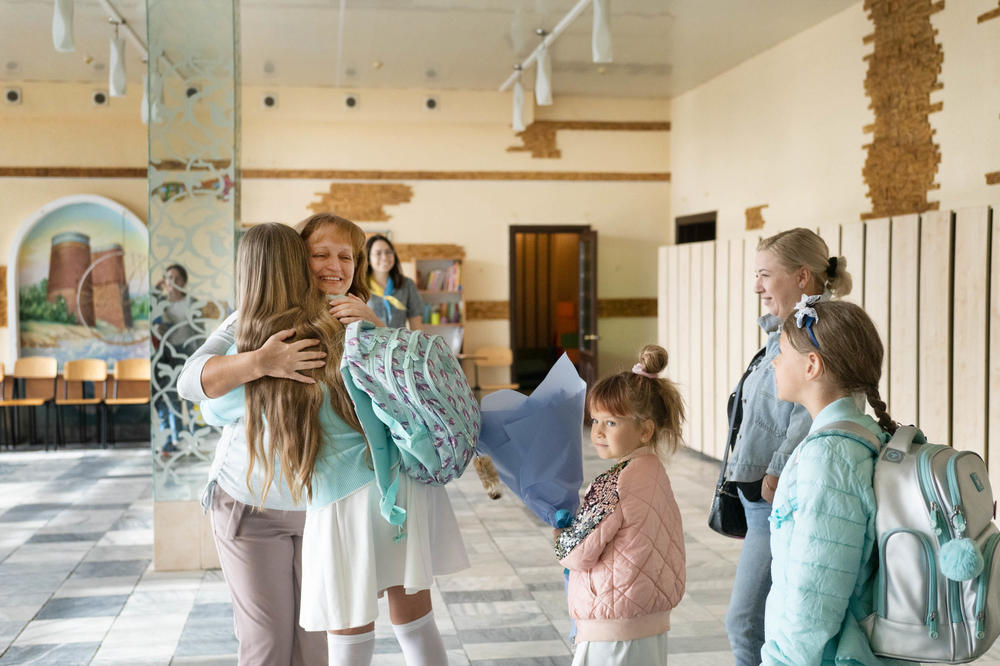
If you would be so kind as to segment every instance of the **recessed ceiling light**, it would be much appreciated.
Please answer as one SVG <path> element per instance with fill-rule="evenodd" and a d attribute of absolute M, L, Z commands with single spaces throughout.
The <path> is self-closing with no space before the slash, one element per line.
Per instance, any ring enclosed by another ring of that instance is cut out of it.
<path fill-rule="evenodd" d="M 269 60 L 264 62 L 263 66 L 263 70 L 265 74 L 273 74 L 275 71 L 275 67 L 272 61 Z"/>
<path fill-rule="evenodd" d="M 90 54 L 86 54 L 83 59 L 84 64 L 90 65 L 93 62 L 94 58 Z"/>
<path fill-rule="evenodd" d="M 353 67 L 349 67 L 345 69 L 345 75 L 349 77 L 353 77 L 357 75 L 357 70 Z"/>
<path fill-rule="evenodd" d="M 103 71 L 106 67 L 105 63 L 101 62 L 94 62 L 92 66 L 95 71 Z"/>
<path fill-rule="evenodd" d="M 607 71 L 607 67 L 603 66 L 599 66 L 597 69 L 597 72 L 602 75 L 606 74 L 608 70 Z"/>
<path fill-rule="evenodd" d="M 435 78 L 437 74 L 436 70 L 432 68 L 428 68 L 425 72 L 425 76 L 429 79 L 431 79 Z"/>
<path fill-rule="evenodd" d="M 5 63 L 5 67 L 8 72 L 13 72 L 19 70 L 19 64 L 17 61 L 11 60 Z"/>
<path fill-rule="evenodd" d="M 379 60 L 374 60 L 371 64 L 372 68 L 377 70 L 382 68 L 383 64 L 383 62 Z"/>

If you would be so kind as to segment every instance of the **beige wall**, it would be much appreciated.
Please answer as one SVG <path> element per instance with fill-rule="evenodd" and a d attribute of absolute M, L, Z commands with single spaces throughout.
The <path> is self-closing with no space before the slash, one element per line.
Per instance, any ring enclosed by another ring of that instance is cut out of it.
<path fill-rule="evenodd" d="M 277 109 L 265 110 L 260 101 L 265 89 L 247 88 L 243 90 L 242 167 L 256 169 L 292 169 L 474 171 L 668 172 L 670 143 L 667 132 L 615 131 L 559 131 L 558 138 L 562 159 L 533 159 L 527 152 L 506 152 L 508 146 L 520 144 L 509 128 L 510 94 L 438 91 L 439 111 L 427 112 L 421 106 L 426 93 L 419 91 L 361 91 L 359 108 L 349 112 L 342 104 L 344 92 L 330 89 L 268 88 L 279 97 Z M 507 300 L 509 224 L 589 224 L 599 232 L 599 297 L 604 298 L 656 297 L 656 246 L 670 240 L 670 184 L 663 182 L 609 182 L 520 180 L 413 180 L 411 202 L 386 208 L 390 221 L 362 224 L 366 228 L 391 230 L 394 240 L 405 243 L 456 243 L 466 248 L 465 289 L 468 300 Z M 0 107 L 0 166 L 145 167 L 147 134 L 139 119 L 139 86 L 130 86 L 130 98 L 112 100 L 109 108 L 94 107 L 90 101 L 93 85 L 22 83 L 23 105 Z M 8 263 L 11 242 L 20 224 L 48 201 L 67 194 L 97 193 L 122 203 L 146 219 L 146 184 L 142 179 L 0 178 L 0 256 Z M 242 215 L 245 222 L 296 221 L 310 213 L 308 206 L 330 187 L 329 180 L 247 179 L 243 186 Z M 564 99 L 536 114 L 537 119 L 579 120 L 666 121 L 669 103 L 649 100 Z M 601 320 L 601 362 L 608 369 L 630 362 L 637 347 L 655 338 L 655 318 Z M 509 344 L 507 321 L 469 322 L 466 345 Z M 0 329 L 0 350 L 7 351 L 8 328 Z"/>
<path fill-rule="evenodd" d="M 870 136 L 861 129 L 875 120 L 863 87 L 868 65 L 863 59 L 873 48 L 862 41 L 874 28 L 859 3 L 675 99 L 671 102 L 671 216 L 718 210 L 718 237 L 732 237 L 744 230 L 746 208 L 765 204 L 765 232 L 794 226 L 856 221 L 872 208 L 862 176 Z M 932 95 L 931 102 L 943 102 L 943 109 L 929 116 L 942 157 L 935 182 L 941 187 L 927 196 L 944 210 L 995 201 L 1000 186 L 986 186 L 985 173 L 1000 170 L 1000 41 L 1000 18 L 977 24 L 977 16 L 991 9 L 990 2 L 950 2 L 930 18 L 945 56 L 939 80 L 944 87 Z"/>

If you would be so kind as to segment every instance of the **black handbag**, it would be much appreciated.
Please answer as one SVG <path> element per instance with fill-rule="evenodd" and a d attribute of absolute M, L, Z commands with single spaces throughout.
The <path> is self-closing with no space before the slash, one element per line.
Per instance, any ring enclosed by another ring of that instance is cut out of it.
<path fill-rule="evenodd" d="M 727 481 L 725 475 L 730 451 L 734 449 L 736 440 L 742 421 L 742 390 L 745 379 L 756 367 L 765 352 L 766 348 L 762 348 L 754 357 L 729 398 L 727 409 L 729 420 L 728 435 L 720 472 L 708 518 L 708 525 L 714 531 L 725 536 L 740 539 L 745 537 L 747 530 L 746 516 L 738 492 L 738 482 Z"/>

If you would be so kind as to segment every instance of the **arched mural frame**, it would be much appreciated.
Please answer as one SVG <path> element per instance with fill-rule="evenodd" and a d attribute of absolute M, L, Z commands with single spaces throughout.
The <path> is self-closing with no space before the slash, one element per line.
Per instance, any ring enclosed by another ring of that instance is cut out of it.
<path fill-rule="evenodd" d="M 146 223 L 126 206 L 104 196 L 92 194 L 75 194 L 61 197 L 46 203 L 23 221 L 14 236 L 9 255 L 7 277 L 7 297 L 10 356 L 11 362 L 21 357 L 20 282 L 19 284 L 21 247 L 36 226 L 47 219 L 51 214 L 64 208 L 81 204 L 92 204 L 106 209 L 118 217 L 135 231 L 140 233 L 144 241 L 147 259 L 146 278 L 148 283 L 148 263 L 149 231 Z M 148 291 L 142 295 L 148 297 Z"/>

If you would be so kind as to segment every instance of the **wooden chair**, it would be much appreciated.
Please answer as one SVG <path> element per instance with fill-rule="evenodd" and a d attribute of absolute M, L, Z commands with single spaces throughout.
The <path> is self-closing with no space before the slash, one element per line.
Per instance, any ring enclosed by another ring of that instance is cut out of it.
<path fill-rule="evenodd" d="M 482 393 L 505 389 L 518 389 L 520 384 L 514 383 L 480 385 L 479 369 L 493 367 L 511 367 L 513 360 L 511 348 L 497 347 L 483 347 L 476 350 L 471 357 L 474 361 L 474 381 L 473 392 L 481 399 Z"/>
<path fill-rule="evenodd" d="M 149 404 L 151 396 L 151 366 L 149 358 L 135 358 L 116 361 L 112 374 L 112 386 L 111 390 L 104 400 L 106 408 L 107 433 L 111 444 L 115 444 L 114 429 L 114 408 L 120 406 Z"/>
<path fill-rule="evenodd" d="M 0 405 L 5 414 L 8 408 L 14 408 L 11 447 L 16 444 L 18 437 L 20 407 L 29 407 L 29 427 L 32 442 L 38 443 L 36 411 L 40 407 L 46 407 L 46 416 L 56 394 L 57 370 L 57 360 L 52 357 L 32 356 L 19 358 L 15 361 L 14 372 L 8 377 L 14 380 L 10 399 L 4 393 Z M 46 451 L 48 448 L 48 418 L 46 418 Z"/>
<path fill-rule="evenodd" d="M 78 423 L 82 442 L 85 432 L 83 419 L 85 407 L 94 405 L 97 422 L 97 438 L 103 446 L 106 436 L 106 409 L 104 402 L 107 379 L 107 362 L 101 359 L 83 359 L 68 361 L 64 364 L 61 391 L 58 391 L 55 399 L 57 440 L 59 446 L 65 446 L 65 433 L 62 416 L 62 406 L 80 406 L 80 418 Z M 86 397 L 86 384 L 91 384 L 93 389 L 93 397 Z"/>

